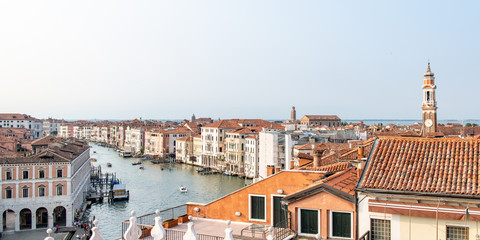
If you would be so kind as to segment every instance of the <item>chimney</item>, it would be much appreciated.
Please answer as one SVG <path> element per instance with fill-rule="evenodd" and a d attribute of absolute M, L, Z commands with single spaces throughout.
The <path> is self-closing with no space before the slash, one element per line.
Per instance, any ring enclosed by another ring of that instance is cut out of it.
<path fill-rule="evenodd" d="M 273 175 L 275 173 L 275 169 L 273 165 L 267 165 L 267 177 Z"/>
<path fill-rule="evenodd" d="M 364 151 L 364 146 L 363 144 L 359 144 L 358 149 L 358 155 L 357 159 L 360 161 L 363 161 L 361 160 L 365 157 L 364 154 L 365 154 Z"/>
<path fill-rule="evenodd" d="M 322 149 L 314 149 L 313 152 L 314 157 L 313 162 L 313 167 L 320 167 L 321 165 L 321 158 L 323 154 L 323 152 L 326 150 Z"/>

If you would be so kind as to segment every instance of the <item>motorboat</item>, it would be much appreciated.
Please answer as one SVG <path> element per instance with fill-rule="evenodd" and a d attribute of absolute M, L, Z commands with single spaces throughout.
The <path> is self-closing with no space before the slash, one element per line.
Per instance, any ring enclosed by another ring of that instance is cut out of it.
<path fill-rule="evenodd" d="M 126 190 L 126 185 L 124 184 L 114 184 L 113 187 L 112 191 L 111 198 L 112 201 L 121 200 L 129 200 L 129 192 L 130 191 Z"/>
<path fill-rule="evenodd" d="M 112 167 L 112 165 L 109 161 L 106 165 L 108 166 L 106 167 Z"/>
<path fill-rule="evenodd" d="M 131 163 L 133 164 L 131 165 L 137 165 L 141 164 L 141 163 L 140 159 L 139 161 Z"/>
<path fill-rule="evenodd" d="M 144 166 L 140 166 L 139 168 L 140 170 L 144 170 Z"/>
<path fill-rule="evenodd" d="M 124 151 L 120 153 L 121 156 L 125 158 L 128 157 L 132 157 L 132 152 L 128 152 Z"/>
<path fill-rule="evenodd" d="M 91 158 L 90 161 L 95 162 L 97 162 L 97 159 L 93 158 Z"/>
<path fill-rule="evenodd" d="M 182 185 L 179 187 L 179 191 L 182 193 L 186 193 L 188 190 L 186 189 L 188 188 Z"/>
<path fill-rule="evenodd" d="M 161 162 L 152 160 L 151 163 L 154 164 L 159 164 Z"/>

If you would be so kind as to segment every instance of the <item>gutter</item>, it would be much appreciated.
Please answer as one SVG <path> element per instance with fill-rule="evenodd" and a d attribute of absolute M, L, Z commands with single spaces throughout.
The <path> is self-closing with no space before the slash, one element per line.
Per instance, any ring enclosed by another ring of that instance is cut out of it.
<path fill-rule="evenodd" d="M 416 196 L 437 197 L 447 197 L 459 199 L 459 198 L 472 200 L 472 198 L 478 200 L 480 200 L 480 196 L 478 195 L 465 195 L 459 194 L 439 193 L 432 193 L 416 192 L 400 190 L 390 190 L 382 189 L 362 188 L 358 188 L 355 190 L 359 191 L 372 193 L 389 194 L 402 194 L 412 196 Z"/>

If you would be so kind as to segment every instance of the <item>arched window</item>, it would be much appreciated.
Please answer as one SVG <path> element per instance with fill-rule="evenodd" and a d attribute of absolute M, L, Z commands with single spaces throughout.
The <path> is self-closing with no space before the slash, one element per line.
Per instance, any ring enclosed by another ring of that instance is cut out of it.
<path fill-rule="evenodd" d="M 43 168 L 39 168 L 38 177 L 39 178 L 45 178 L 45 168 L 41 167 Z"/>
<path fill-rule="evenodd" d="M 9 168 L 5 170 L 5 179 L 8 180 L 12 180 L 12 169 Z"/>
<path fill-rule="evenodd" d="M 62 178 L 63 176 L 63 167 L 57 167 L 56 171 L 57 177 L 58 178 Z"/>
<path fill-rule="evenodd" d="M 427 91 L 426 94 L 426 98 L 428 103 L 430 100 L 431 95 L 430 97 L 430 91 Z"/>
<path fill-rule="evenodd" d="M 41 197 L 45 196 L 45 185 L 39 185 L 38 190 L 38 196 Z"/>
<path fill-rule="evenodd" d="M 13 194 L 12 193 L 12 188 L 10 187 L 6 187 L 5 190 L 5 198 L 7 199 L 11 199 Z"/>
<path fill-rule="evenodd" d="M 22 189 L 22 197 L 24 198 L 28 198 L 29 194 L 29 187 L 27 186 L 23 186 Z"/>
<path fill-rule="evenodd" d="M 59 196 L 63 195 L 63 186 L 62 184 L 58 184 L 56 187 L 57 196 Z"/>

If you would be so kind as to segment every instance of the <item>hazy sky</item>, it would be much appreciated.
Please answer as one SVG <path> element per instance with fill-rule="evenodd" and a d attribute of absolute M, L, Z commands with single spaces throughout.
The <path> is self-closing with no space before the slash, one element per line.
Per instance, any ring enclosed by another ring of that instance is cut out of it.
<path fill-rule="evenodd" d="M 39 118 L 52 117 L 70 119 L 130 119 L 140 117 L 147 119 L 178 119 L 189 118 L 193 112 L 198 117 L 288 119 L 292 105 L 296 105 L 297 117 L 307 114 L 336 114 L 343 119 L 374 118 L 421 119 L 421 88 L 428 59 L 436 76 L 438 109 L 439 119 L 457 119 L 480 118 L 478 95 L 480 87 L 478 75 L 480 48 L 480 1 L 333 1 L 229 0 L 207 1 L 199 0 L 143 1 L 39 1 L 30 1 L 0 1 L 0 112 L 27 113 Z"/>

